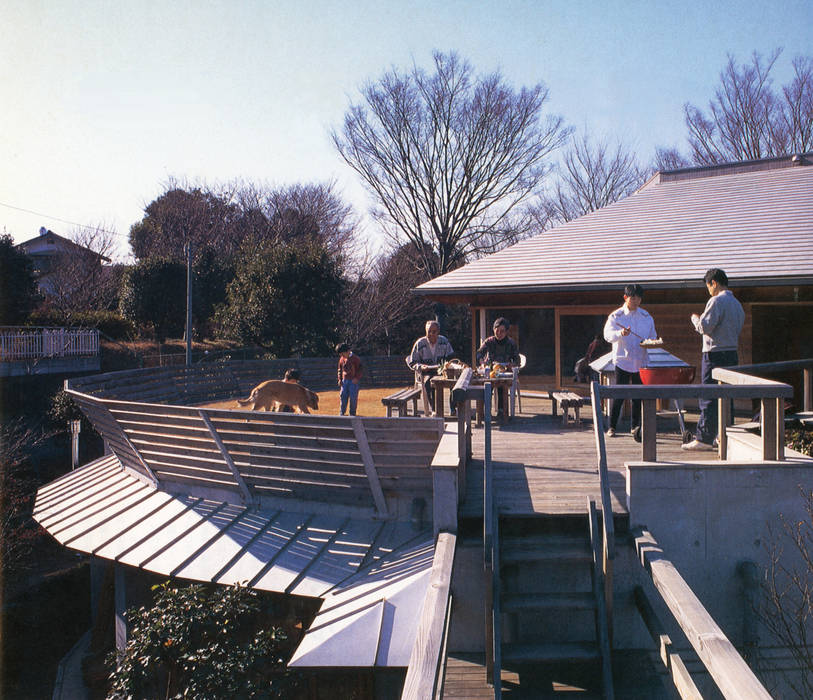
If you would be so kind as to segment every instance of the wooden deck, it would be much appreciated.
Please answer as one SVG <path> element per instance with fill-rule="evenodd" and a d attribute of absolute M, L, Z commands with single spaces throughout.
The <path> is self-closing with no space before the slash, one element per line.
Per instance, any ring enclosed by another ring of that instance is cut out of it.
<path fill-rule="evenodd" d="M 599 483 L 596 452 L 592 421 L 587 406 L 580 427 L 562 425 L 561 418 L 552 418 L 549 409 L 542 415 L 519 414 L 505 426 L 495 426 L 492 432 L 492 459 L 494 463 L 495 492 L 500 514 L 517 517 L 545 515 L 579 515 L 584 514 L 588 495 L 600 503 Z M 627 515 L 625 462 L 641 460 L 641 446 L 627 433 L 619 430 L 619 436 L 606 439 L 611 494 L 614 515 Z M 483 430 L 475 429 L 472 442 L 473 459 L 468 468 L 465 500 L 460 509 L 460 518 L 482 517 L 483 489 L 482 471 L 484 450 Z M 683 452 L 676 415 L 658 417 L 658 461 L 684 461 L 714 459 L 715 452 Z"/>

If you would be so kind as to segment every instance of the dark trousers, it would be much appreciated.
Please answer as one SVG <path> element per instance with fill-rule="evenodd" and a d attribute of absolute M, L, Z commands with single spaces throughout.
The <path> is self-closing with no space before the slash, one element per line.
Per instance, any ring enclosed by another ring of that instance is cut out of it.
<path fill-rule="evenodd" d="M 711 445 L 718 433 L 718 400 L 699 399 L 700 414 L 695 435 L 698 441 Z M 714 384 L 718 383 L 712 377 L 712 370 L 716 367 L 734 366 L 738 364 L 738 355 L 736 350 L 728 351 L 714 351 L 702 353 L 701 376 L 702 384 Z M 733 400 L 731 414 L 733 416 Z"/>
<path fill-rule="evenodd" d="M 642 384 L 639 372 L 630 373 L 616 366 L 615 370 L 616 378 L 616 384 L 621 385 L 640 385 Z M 610 427 L 616 430 L 624 400 L 622 399 L 613 399 L 611 405 Z M 632 417 L 631 428 L 633 429 L 640 426 L 641 414 L 641 400 L 632 400 Z"/>

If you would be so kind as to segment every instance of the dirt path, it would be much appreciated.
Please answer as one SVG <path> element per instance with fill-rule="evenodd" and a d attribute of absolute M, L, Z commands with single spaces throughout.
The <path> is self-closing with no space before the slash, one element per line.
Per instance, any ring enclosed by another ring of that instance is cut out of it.
<path fill-rule="evenodd" d="M 366 388 L 362 385 L 359 395 L 357 414 L 364 416 L 386 416 L 386 410 L 380 399 L 404 388 L 403 386 Z M 339 415 L 339 391 L 318 391 L 320 409 L 314 413 L 325 415 Z M 228 400 L 204 404 L 208 408 L 215 408 L 249 410 L 248 406 L 241 406 L 236 402 L 236 398 Z"/>

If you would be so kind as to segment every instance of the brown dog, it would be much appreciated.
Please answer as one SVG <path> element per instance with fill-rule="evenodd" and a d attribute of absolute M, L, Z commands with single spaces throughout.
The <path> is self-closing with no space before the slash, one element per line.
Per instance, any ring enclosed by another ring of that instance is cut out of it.
<path fill-rule="evenodd" d="M 248 397 L 244 399 L 236 399 L 239 405 L 252 404 L 251 410 L 271 410 L 278 411 L 280 406 L 288 405 L 294 407 L 296 413 L 310 413 L 309 407 L 318 411 L 318 395 L 300 384 L 278 380 L 267 380 L 256 386 Z"/>

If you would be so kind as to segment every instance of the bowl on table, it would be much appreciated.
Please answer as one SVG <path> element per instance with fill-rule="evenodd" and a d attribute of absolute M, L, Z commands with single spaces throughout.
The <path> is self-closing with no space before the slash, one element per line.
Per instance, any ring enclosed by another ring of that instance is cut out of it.
<path fill-rule="evenodd" d="M 694 381 L 696 369 L 694 366 L 672 366 L 670 367 L 649 367 L 640 369 L 640 375 L 642 383 L 646 385 L 663 384 L 688 384 Z"/>

